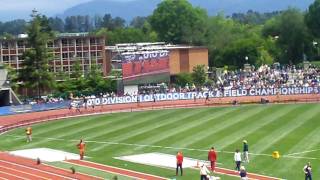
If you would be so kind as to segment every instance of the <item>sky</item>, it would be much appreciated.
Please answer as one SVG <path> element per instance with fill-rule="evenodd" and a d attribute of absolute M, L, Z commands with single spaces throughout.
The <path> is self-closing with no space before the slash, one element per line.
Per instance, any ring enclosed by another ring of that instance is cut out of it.
<path fill-rule="evenodd" d="M 53 16 L 57 14 L 63 13 L 64 10 L 78 4 L 90 1 L 92 0 L 0 0 L 0 21 L 6 21 L 15 19 L 20 18 L 26 18 L 30 15 L 32 10 L 34 9 L 38 10 L 41 14 L 44 14 L 48 16 Z"/>

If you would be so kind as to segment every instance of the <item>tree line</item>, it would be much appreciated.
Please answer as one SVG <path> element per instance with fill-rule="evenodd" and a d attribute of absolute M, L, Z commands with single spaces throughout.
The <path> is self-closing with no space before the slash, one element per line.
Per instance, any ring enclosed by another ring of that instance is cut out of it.
<path fill-rule="evenodd" d="M 162 41 L 175 44 L 182 44 L 208 46 L 209 52 L 209 65 L 218 67 L 227 66 L 231 68 L 240 68 L 243 64 L 247 62 L 254 65 L 267 64 L 278 62 L 285 64 L 296 64 L 306 60 L 318 60 L 319 56 L 319 18 L 319 0 L 310 5 L 309 9 L 305 12 L 292 8 L 280 12 L 262 13 L 255 12 L 251 10 L 246 13 L 235 13 L 228 17 L 221 14 L 214 16 L 208 16 L 207 11 L 199 7 L 194 7 L 186 0 L 166 0 L 161 2 L 150 16 L 146 17 L 136 17 L 128 24 L 121 17 L 112 17 L 109 13 L 102 16 L 68 16 L 64 20 L 58 17 L 52 17 L 48 18 L 48 24 L 51 29 L 56 32 L 90 32 L 99 35 L 106 35 L 108 45 L 113 45 L 119 43 L 149 42 Z M 27 24 L 24 20 L 15 20 L 4 23 L 0 23 L 0 34 L 16 34 L 24 32 Z"/>
<path fill-rule="evenodd" d="M 205 10 L 199 7 L 194 7 L 186 0 L 163 0 L 149 17 L 137 17 L 133 19 L 130 25 L 126 25 L 125 21 L 118 17 L 113 18 L 111 15 L 107 14 L 102 17 L 97 16 L 92 19 L 88 16 L 75 16 L 67 17 L 64 22 L 58 18 L 50 18 L 37 14 L 33 16 L 31 21 L 26 24 L 26 29 L 29 36 L 28 41 L 32 48 L 24 54 L 26 60 L 24 63 L 25 67 L 22 71 L 20 78 L 24 83 L 25 86 L 38 89 L 39 93 L 45 86 L 50 87 L 54 87 L 52 77 L 48 72 L 48 61 L 51 59 L 46 51 L 45 44 L 48 40 L 52 39 L 54 35 L 54 31 L 65 32 L 75 32 L 90 31 L 94 34 L 106 36 L 108 45 L 112 45 L 118 43 L 124 43 L 164 41 L 168 43 L 207 46 L 209 51 L 209 62 L 210 66 L 215 67 L 242 68 L 244 63 L 249 63 L 253 65 L 270 64 L 277 62 L 284 64 L 296 64 L 300 63 L 304 60 L 318 60 L 319 56 L 320 30 L 320 0 L 316 0 L 305 12 L 292 8 L 279 12 L 262 15 L 256 12 L 250 11 L 243 15 L 235 14 L 231 17 L 225 17 L 222 13 L 215 16 L 209 16 Z M 56 88 L 62 91 L 73 85 L 87 83 L 84 87 L 91 87 L 90 84 L 94 87 L 99 87 L 104 82 L 104 78 L 98 78 L 100 82 L 89 82 L 90 78 L 85 77 L 76 84 L 65 81 L 65 86 Z M 74 86 L 74 90 L 78 90 L 82 87 Z M 101 72 L 94 74 L 94 76 L 101 76 Z M 100 92 L 103 90 L 90 90 L 91 91 Z M 24 22 L 20 22 L 19 28 Z M 20 33 L 18 27 L 16 32 Z M 181 81 L 186 81 L 179 77 Z M 12 25 L 17 28 L 18 25 Z M 6 33 L 10 32 L 6 29 Z M 31 81 L 29 85 L 27 81 Z"/>

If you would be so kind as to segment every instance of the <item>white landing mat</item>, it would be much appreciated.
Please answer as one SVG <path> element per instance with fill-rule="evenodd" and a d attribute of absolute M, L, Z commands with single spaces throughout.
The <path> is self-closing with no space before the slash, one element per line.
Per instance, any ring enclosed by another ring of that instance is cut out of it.
<path fill-rule="evenodd" d="M 9 152 L 9 154 L 10 154 L 31 159 L 35 159 L 40 158 L 41 161 L 53 162 L 60 161 L 75 159 L 77 160 L 81 158 L 80 157 L 78 154 L 70 153 L 58 150 L 56 150 L 48 148 L 36 148 L 34 149 L 28 149 L 13 151 Z"/>
<path fill-rule="evenodd" d="M 143 164 L 148 165 L 164 167 L 171 168 L 176 168 L 176 156 L 174 155 L 159 153 L 147 153 L 145 154 L 132 155 L 128 156 L 116 157 L 114 158 L 117 159 L 131 162 Z M 184 157 L 183 164 L 183 168 L 194 167 L 198 166 L 197 165 L 197 163 L 201 164 L 202 163 L 206 163 L 206 162 L 195 159 Z"/>

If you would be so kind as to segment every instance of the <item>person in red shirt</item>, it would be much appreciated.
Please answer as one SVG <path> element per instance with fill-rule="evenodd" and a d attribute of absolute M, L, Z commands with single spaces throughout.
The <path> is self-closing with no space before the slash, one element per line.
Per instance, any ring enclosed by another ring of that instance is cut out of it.
<path fill-rule="evenodd" d="M 217 158 L 217 154 L 214 149 L 214 147 L 213 147 L 209 150 L 208 155 L 208 161 L 210 161 L 211 165 L 211 171 L 214 172 L 215 170 L 215 165 Z"/>
<path fill-rule="evenodd" d="M 178 169 L 180 168 L 181 177 L 183 174 L 182 164 L 183 162 L 183 155 L 181 151 L 179 151 L 176 156 L 177 163 L 176 170 L 176 177 L 178 174 Z"/>
<path fill-rule="evenodd" d="M 79 148 L 80 159 L 83 160 L 85 152 L 85 146 L 86 146 L 85 142 L 81 139 L 79 143 L 78 145 L 77 143 L 78 150 Z"/>

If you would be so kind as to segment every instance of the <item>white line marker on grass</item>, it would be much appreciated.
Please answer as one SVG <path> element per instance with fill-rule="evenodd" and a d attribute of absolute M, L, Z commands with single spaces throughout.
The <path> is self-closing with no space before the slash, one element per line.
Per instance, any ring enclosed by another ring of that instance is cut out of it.
<path fill-rule="evenodd" d="M 299 152 L 287 154 L 286 156 L 290 156 L 294 155 L 307 153 L 311 152 L 320 151 L 320 149 L 314 149 L 316 150 L 311 150 L 307 151 Z"/>
<path fill-rule="evenodd" d="M 119 142 L 103 141 L 85 140 L 85 142 L 92 143 L 102 144 L 117 145 L 131 146 L 142 147 L 156 148 L 169 149 L 180 150 L 195 151 L 206 152 L 209 150 L 205 149 L 186 148 L 178 147 L 163 146 L 155 145 L 136 144 L 132 143 L 123 143 Z M 39 139 L 49 139 L 55 141 L 64 141 L 77 142 L 80 140 L 66 139 L 61 138 L 41 137 L 34 137 L 32 138 Z M 319 159 L 320 161 L 320 158 L 306 157 L 299 157 L 293 156 L 289 154 L 290 155 L 284 155 L 281 157 L 285 158 L 304 159 L 315 159 L 313 160 Z M 272 157 L 272 155 L 271 154 L 257 153 L 249 153 L 250 155 L 259 156 L 265 156 Z M 231 151 L 217 150 L 217 152 L 229 154 L 233 154 L 235 152 Z M 7 135 L 2 135 L 5 136 L 12 137 L 16 137 L 25 138 L 25 136 Z M 310 151 L 314 151 L 316 150 L 312 150 Z"/>

